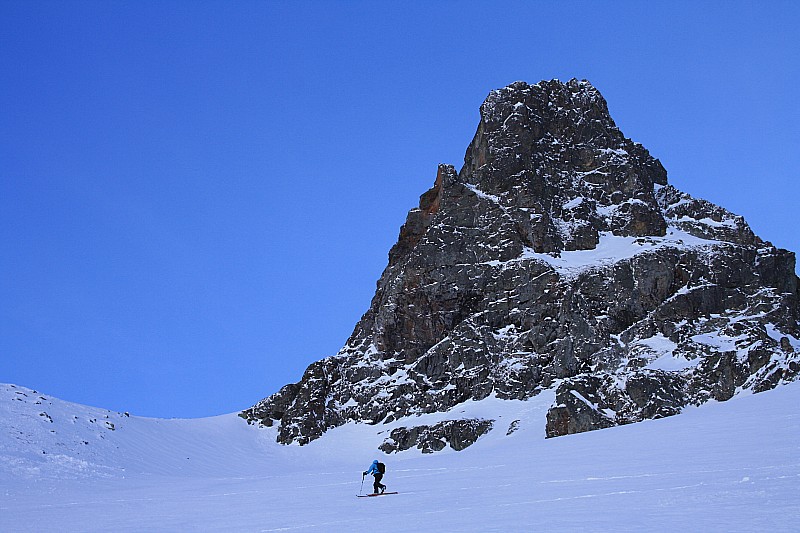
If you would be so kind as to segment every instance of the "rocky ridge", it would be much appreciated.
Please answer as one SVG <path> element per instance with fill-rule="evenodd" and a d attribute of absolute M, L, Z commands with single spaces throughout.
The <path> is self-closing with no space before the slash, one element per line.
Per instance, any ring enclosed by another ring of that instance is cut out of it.
<path fill-rule="evenodd" d="M 332 428 L 352 421 L 379 424 L 419 414 L 446 411 L 463 402 L 494 396 L 504 399 L 526 399 L 552 388 L 557 397 L 547 416 L 547 436 L 557 436 L 677 414 L 684 406 L 729 398 L 744 391 L 760 392 L 795 379 L 800 371 L 800 311 L 794 253 L 779 249 L 755 236 L 743 218 L 705 200 L 695 199 L 668 184 L 665 168 L 642 146 L 623 136 L 608 113 L 606 101 L 590 83 L 573 79 L 566 83 L 555 80 L 529 85 L 520 81 L 490 93 L 481 107 L 481 119 L 460 171 L 440 164 L 433 187 L 421 196 L 419 206 L 409 212 L 369 308 L 340 352 L 310 365 L 298 383 L 290 384 L 242 413 L 248 421 L 268 426 L 279 424 L 278 442 L 305 444 Z M 467 420 L 434 427 L 411 427 L 394 433 L 380 446 L 386 453 L 412 447 L 434 452 L 446 443 L 459 450 L 492 428 L 492 421 Z"/>

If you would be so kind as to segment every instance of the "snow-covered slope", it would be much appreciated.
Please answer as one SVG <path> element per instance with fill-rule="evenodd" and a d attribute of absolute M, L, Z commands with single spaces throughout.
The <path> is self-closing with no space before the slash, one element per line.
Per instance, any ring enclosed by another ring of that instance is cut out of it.
<path fill-rule="evenodd" d="M 493 429 L 465 451 L 425 455 L 416 449 L 385 456 L 373 451 L 391 429 L 402 424 L 347 424 L 302 447 L 278 445 L 272 428 L 258 429 L 234 415 L 194 420 L 147 419 L 68 403 L 22 387 L 0 385 L 0 531 L 465 531 L 790 531 L 797 531 L 800 485 L 800 383 L 793 383 L 762 394 L 738 396 L 726 402 L 687 409 L 679 416 L 552 439 L 544 439 L 545 412 L 554 399 L 543 394 L 526 401 L 503 401 L 492 398 L 460 405 L 454 412 L 433 414 L 414 421 L 431 424 L 450 418 L 485 418 L 489 413 L 497 420 Z M 355 499 L 361 488 L 361 472 L 379 455 L 389 467 L 384 483 L 401 494 L 379 498 Z"/>

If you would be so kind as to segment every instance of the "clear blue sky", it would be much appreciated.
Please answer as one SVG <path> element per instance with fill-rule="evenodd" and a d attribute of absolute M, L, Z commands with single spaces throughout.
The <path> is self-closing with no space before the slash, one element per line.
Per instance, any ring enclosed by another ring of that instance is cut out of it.
<path fill-rule="evenodd" d="M 432 184 L 438 162 L 460 165 L 478 122 L 478 108 L 489 91 L 517 80 L 587 78 L 603 93 L 621 130 L 663 161 L 673 185 L 745 216 L 759 235 L 785 248 L 800 252 L 798 225 L 800 126 L 797 91 L 800 86 L 800 9 L 797 2 L 190 2 L 148 1 L 46 2 L 4 0 L 0 10 L 0 381 L 28 386 L 73 401 L 146 416 L 196 417 L 240 410 L 299 378 L 308 363 L 338 351 L 367 307 L 406 213 Z"/>

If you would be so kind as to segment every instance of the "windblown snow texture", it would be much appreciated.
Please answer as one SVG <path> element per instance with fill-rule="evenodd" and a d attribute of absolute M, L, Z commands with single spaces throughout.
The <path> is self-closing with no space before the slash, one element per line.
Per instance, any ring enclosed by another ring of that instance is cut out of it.
<path fill-rule="evenodd" d="M 547 436 L 557 436 L 667 416 L 709 400 L 726 400 L 744 390 L 759 392 L 796 379 L 800 366 L 800 313 L 794 253 L 776 248 L 753 233 L 743 218 L 709 202 L 689 196 L 669 185 L 665 169 L 644 147 L 625 137 L 610 117 L 605 100 L 590 83 L 573 79 L 566 83 L 554 80 L 531 85 L 522 82 L 491 92 L 481 107 L 481 119 L 460 171 L 440 164 L 433 188 L 421 196 L 419 207 L 410 211 L 369 308 L 340 352 L 310 365 L 298 383 L 290 384 L 242 413 L 242 417 L 265 426 L 278 425 L 278 442 L 305 444 L 348 422 L 387 423 L 415 414 L 445 411 L 466 401 L 487 398 L 526 399 L 550 390 L 556 396 L 547 416 Z M 491 420 L 407 427 L 388 436 L 381 449 L 393 452 L 415 446 L 430 451 L 468 446 L 493 426 Z"/>

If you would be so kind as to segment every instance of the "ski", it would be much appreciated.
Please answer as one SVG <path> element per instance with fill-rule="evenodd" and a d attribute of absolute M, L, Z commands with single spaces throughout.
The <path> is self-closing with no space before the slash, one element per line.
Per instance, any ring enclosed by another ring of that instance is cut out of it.
<path fill-rule="evenodd" d="M 373 494 L 357 495 L 357 497 L 362 498 L 372 497 L 385 495 L 398 494 L 398 492 L 386 492 L 378 494 Z"/>

